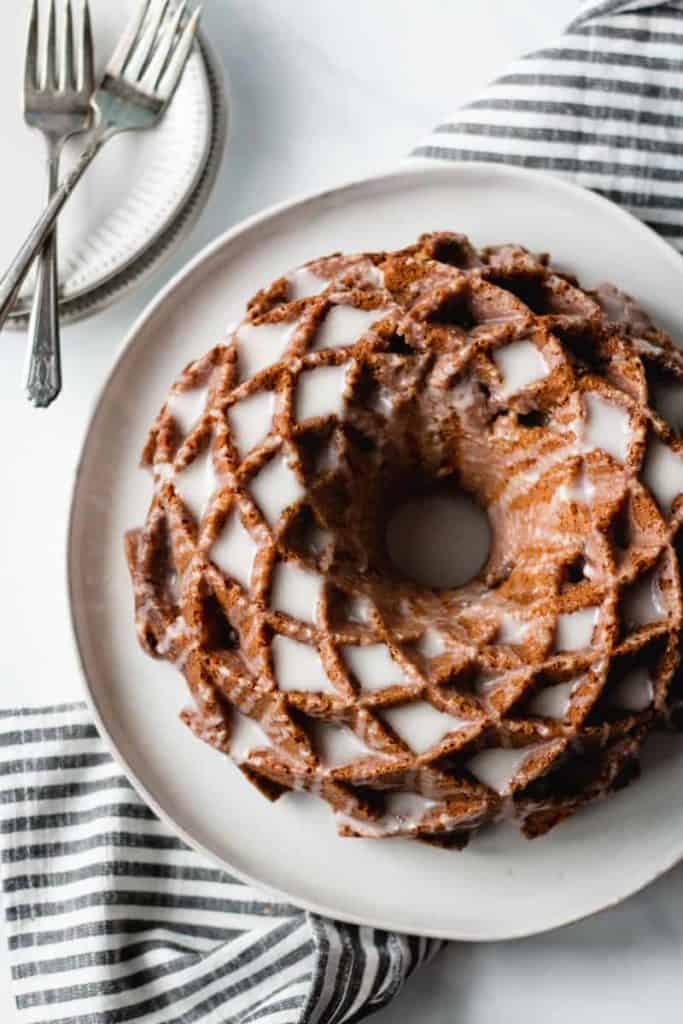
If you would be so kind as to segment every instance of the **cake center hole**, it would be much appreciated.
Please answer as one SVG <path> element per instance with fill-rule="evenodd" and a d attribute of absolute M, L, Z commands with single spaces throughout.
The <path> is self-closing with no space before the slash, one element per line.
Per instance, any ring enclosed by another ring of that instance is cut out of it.
<path fill-rule="evenodd" d="M 439 589 L 448 589 L 460 586 L 472 580 L 484 566 L 489 554 L 491 537 L 488 519 L 480 507 L 466 494 L 455 491 L 412 498 L 399 505 L 389 520 L 386 533 L 386 541 L 389 557 L 396 568 L 406 576 L 422 586 Z"/>

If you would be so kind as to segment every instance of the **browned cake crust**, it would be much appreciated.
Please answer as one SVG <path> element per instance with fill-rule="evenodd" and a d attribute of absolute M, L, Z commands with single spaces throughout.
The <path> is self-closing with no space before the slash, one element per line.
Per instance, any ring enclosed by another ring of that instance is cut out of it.
<path fill-rule="evenodd" d="M 679 647 L 682 612 L 677 533 L 682 515 L 683 444 L 658 410 L 683 378 L 683 358 L 629 298 L 608 285 L 593 293 L 518 245 L 475 250 L 463 235 L 429 234 L 402 252 L 327 257 L 280 279 L 252 299 L 243 325 L 182 373 L 152 428 L 142 459 L 155 481 L 147 522 L 126 538 L 140 642 L 151 655 L 172 661 L 185 675 L 194 702 L 182 717 L 198 736 L 235 759 L 248 777 L 273 799 L 288 789 L 304 789 L 330 802 L 343 835 L 405 835 L 461 847 L 473 831 L 505 814 L 515 816 L 529 837 L 543 833 L 583 804 L 627 783 L 637 772 L 639 748 L 652 729 L 671 723 L 680 702 Z M 453 483 L 474 497 L 490 518 L 493 549 L 479 578 L 457 589 L 436 592 L 400 576 L 385 552 L 385 524 L 398 499 Z M 206 482 L 206 500 L 196 501 L 197 480 Z"/>

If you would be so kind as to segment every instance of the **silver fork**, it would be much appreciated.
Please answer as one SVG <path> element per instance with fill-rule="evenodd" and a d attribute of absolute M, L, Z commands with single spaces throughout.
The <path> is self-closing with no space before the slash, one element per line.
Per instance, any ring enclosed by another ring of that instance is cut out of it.
<path fill-rule="evenodd" d="M 62 209 L 84 172 L 105 143 L 120 132 L 152 128 L 161 119 L 174 95 L 193 47 L 200 17 L 200 7 L 187 19 L 187 1 L 170 10 L 170 0 L 145 0 L 140 11 L 132 20 L 122 37 L 108 65 L 103 79 L 92 98 L 95 125 L 93 133 L 77 164 L 61 183 L 0 283 L 0 329 L 4 323 L 30 267 L 44 244 Z"/>
<path fill-rule="evenodd" d="M 92 118 L 91 98 L 94 88 L 93 45 L 88 0 L 82 0 L 78 54 L 75 47 L 73 16 L 71 0 L 65 0 L 61 52 L 58 46 L 55 0 L 50 0 L 47 37 L 42 73 L 39 69 L 39 0 L 33 0 L 27 46 L 24 91 L 25 122 L 43 133 L 47 148 L 49 196 L 53 195 L 58 186 L 60 157 L 66 139 L 89 129 Z M 61 391 L 61 373 L 56 228 L 50 234 L 39 256 L 34 298 L 29 326 L 29 340 L 25 370 L 25 387 L 30 401 L 37 407 L 47 407 Z"/>

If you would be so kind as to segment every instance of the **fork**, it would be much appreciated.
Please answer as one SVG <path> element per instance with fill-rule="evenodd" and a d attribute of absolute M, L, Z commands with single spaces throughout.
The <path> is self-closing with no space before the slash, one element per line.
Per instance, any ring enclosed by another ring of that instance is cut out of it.
<path fill-rule="evenodd" d="M 94 113 L 94 131 L 78 162 L 60 184 L 0 283 L 0 328 L 2 328 L 31 265 L 44 245 L 63 207 L 87 168 L 106 142 L 121 132 L 151 128 L 159 122 L 175 94 L 194 44 L 201 11 L 199 7 L 186 19 L 187 0 L 170 10 L 170 0 L 145 0 L 139 13 L 132 19 L 117 46 L 91 102 Z"/>
<path fill-rule="evenodd" d="M 92 117 L 91 98 L 94 88 L 93 43 L 88 0 L 82 0 L 78 57 L 74 45 L 73 14 L 71 0 L 65 0 L 61 54 L 58 50 L 55 0 L 50 0 L 44 64 L 41 75 L 39 71 L 39 0 L 33 0 L 29 28 L 26 58 L 24 93 L 25 119 L 27 125 L 43 132 L 47 148 L 49 195 L 53 195 L 58 186 L 60 157 L 67 138 L 89 129 Z M 30 401 L 37 407 L 47 407 L 61 391 L 61 377 L 56 228 L 50 234 L 40 254 L 29 328 L 29 341 L 25 371 L 25 387 Z"/>

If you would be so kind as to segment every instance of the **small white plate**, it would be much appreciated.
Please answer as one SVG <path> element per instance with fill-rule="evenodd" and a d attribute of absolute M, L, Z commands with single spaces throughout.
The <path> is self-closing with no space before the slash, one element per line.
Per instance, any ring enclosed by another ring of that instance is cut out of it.
<path fill-rule="evenodd" d="M 225 141 L 225 112 L 221 97 L 218 111 L 216 93 L 221 91 L 212 54 L 205 39 L 191 57 L 173 102 L 160 124 L 152 131 L 127 133 L 112 140 L 92 164 L 67 205 L 59 223 L 60 289 L 62 314 L 71 320 L 101 306 L 137 281 L 170 250 L 169 232 L 173 234 L 177 220 L 187 221 L 186 208 L 191 203 L 194 217 L 199 213 L 196 191 L 206 177 L 207 163 L 217 164 Z M 4 229 L 0 237 L 0 269 L 8 265 L 44 205 L 46 189 L 44 143 L 40 134 L 25 127 L 21 91 L 28 4 L 13 2 L 3 14 L 3 31 L 0 35 L 0 91 L 9 99 L 3 111 L 3 155 L 12 165 L 11 182 L 21 181 L 21 187 L 5 191 L 1 205 Z M 116 4 L 91 0 L 98 75 L 102 72 L 130 15 L 139 5 L 140 0 L 123 0 Z M 29 277 L 10 322 L 21 323 L 29 310 L 33 280 Z M 73 138 L 64 150 L 63 171 L 75 162 L 87 136 Z M 46 28 L 45 4 L 41 5 L 42 29 Z M 200 199 L 208 199 L 209 189 L 203 187 Z"/>
<path fill-rule="evenodd" d="M 490 940 L 528 935 L 575 920 L 619 901 L 656 877 L 683 855 L 683 737 L 653 739 L 642 779 L 605 802 L 585 810 L 543 838 L 529 842 L 507 825 L 487 831 L 460 854 L 401 840 L 377 841 L 338 839 L 327 805 L 291 794 L 271 806 L 227 759 L 195 739 L 177 718 L 186 698 L 184 682 L 174 669 L 145 657 L 134 636 L 131 589 L 123 554 L 123 531 L 142 522 L 150 499 L 150 479 L 136 467 L 146 433 L 178 371 L 223 336 L 227 322 L 240 318 L 246 300 L 260 287 L 301 262 L 332 251 L 394 248 L 414 241 L 421 232 L 447 228 L 466 232 L 479 244 L 514 241 L 547 251 L 589 285 L 608 277 L 635 295 L 667 330 L 679 323 L 683 268 L 680 256 L 635 219 L 596 195 L 535 172 L 472 164 L 409 168 L 264 212 L 230 231 L 197 257 L 163 292 L 133 328 L 94 410 L 83 451 L 73 496 L 68 565 L 73 622 L 89 699 L 99 727 L 138 790 L 186 841 L 238 875 L 287 895 L 293 902 L 331 916 L 404 931 L 465 940 Z"/>

